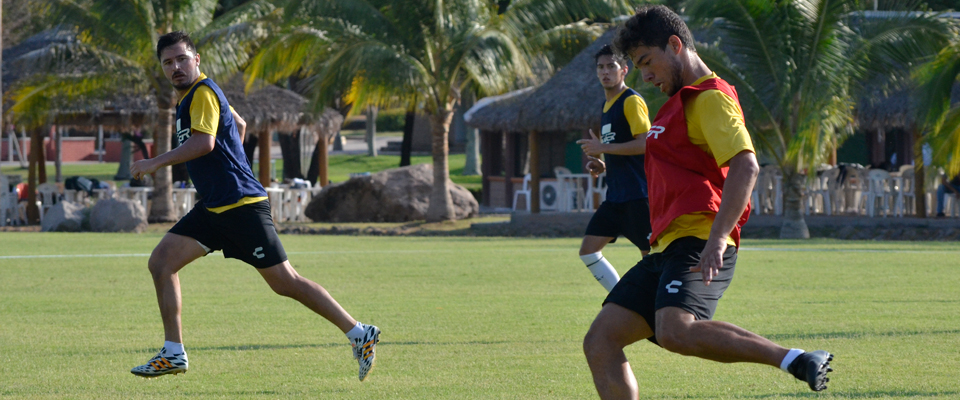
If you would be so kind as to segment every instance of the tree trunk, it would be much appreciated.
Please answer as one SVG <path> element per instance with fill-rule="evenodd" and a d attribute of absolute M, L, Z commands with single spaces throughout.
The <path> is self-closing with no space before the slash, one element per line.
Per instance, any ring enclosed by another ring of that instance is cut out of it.
<path fill-rule="evenodd" d="M 432 149 L 434 184 L 431 193 L 426 217 L 428 222 L 437 222 L 447 220 L 452 220 L 456 217 L 449 189 L 448 142 L 448 134 L 453 115 L 452 105 L 447 108 L 438 110 L 435 114 L 430 116 L 432 136 Z"/>
<path fill-rule="evenodd" d="M 271 176 L 270 169 L 272 131 L 270 131 L 265 127 L 259 134 L 259 140 L 258 144 L 259 148 L 259 178 L 261 185 L 265 188 L 270 187 L 273 176 Z"/>
<path fill-rule="evenodd" d="M 37 148 L 37 166 L 38 184 L 42 184 L 47 182 L 46 165 L 46 156 L 45 151 L 47 147 L 43 144 L 50 130 L 48 126 L 47 129 L 40 131 L 38 135 Z M 30 148 L 34 148 L 32 144 Z"/>
<path fill-rule="evenodd" d="M 807 239 L 810 237 L 808 228 L 805 222 L 802 210 L 802 193 L 805 177 L 797 172 L 788 168 L 783 168 L 783 206 L 784 214 L 780 236 L 781 239 Z"/>
<path fill-rule="evenodd" d="M 154 185 L 151 204 L 148 216 L 148 222 L 172 222 L 177 220 L 174 211 L 172 199 L 172 171 L 169 166 L 157 170 L 153 177 Z M 165 88 L 157 97 L 158 109 L 158 116 L 157 127 L 154 132 L 155 157 L 170 151 L 171 147 L 172 133 L 175 115 L 175 92 L 169 88 L 169 83 L 164 80 Z"/>
<path fill-rule="evenodd" d="M 412 140 L 416 117 L 416 113 L 412 111 L 407 111 L 405 118 L 405 122 L 401 147 L 400 167 L 409 166 L 411 162 Z"/>
<path fill-rule="evenodd" d="M 914 162 L 914 191 L 916 218 L 927 218 L 927 210 L 925 186 L 926 186 L 925 180 L 926 166 L 924 165 L 923 146 L 923 140 L 922 135 L 919 129 L 914 126 L 912 134 L 914 140 L 913 144 Z"/>
<path fill-rule="evenodd" d="M 28 224 L 39 224 L 39 209 L 36 204 L 37 200 L 38 172 L 39 166 L 42 161 L 42 155 L 43 141 L 42 128 L 38 128 L 31 131 L 28 178 L 27 192 L 28 190 L 26 216 Z"/>
<path fill-rule="evenodd" d="M 365 129 L 366 127 L 366 138 L 368 150 L 368 156 L 375 157 L 378 155 L 376 145 L 376 121 L 378 113 L 378 108 L 374 106 L 369 106 L 365 112 L 366 116 Z"/>

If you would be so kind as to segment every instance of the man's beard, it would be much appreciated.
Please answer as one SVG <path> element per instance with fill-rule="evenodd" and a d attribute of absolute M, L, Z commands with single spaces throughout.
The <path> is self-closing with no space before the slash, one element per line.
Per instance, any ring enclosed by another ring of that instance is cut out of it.
<path fill-rule="evenodd" d="M 189 89 L 193 86 L 194 82 L 190 82 L 186 83 L 179 85 L 174 84 L 173 86 L 178 90 L 185 90 Z"/>
<path fill-rule="evenodd" d="M 670 89 L 670 93 L 667 95 L 671 97 L 675 94 L 683 87 L 682 82 L 682 67 L 679 61 L 675 61 L 672 66 L 672 86 Z"/>

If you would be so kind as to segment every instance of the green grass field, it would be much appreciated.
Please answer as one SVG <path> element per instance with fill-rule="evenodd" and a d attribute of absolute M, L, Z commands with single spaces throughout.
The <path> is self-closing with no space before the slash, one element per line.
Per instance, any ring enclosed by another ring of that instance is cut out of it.
<path fill-rule="evenodd" d="M 342 182 L 348 179 L 351 173 L 376 172 L 398 167 L 400 156 L 381 155 L 377 157 L 369 157 L 365 155 L 348 155 L 340 154 L 330 156 L 328 177 L 331 182 Z M 72 176 L 83 176 L 104 181 L 112 181 L 117 172 L 119 163 L 103 163 L 95 164 L 85 163 L 83 164 L 65 164 L 62 168 L 62 174 L 65 178 Z M 462 175 L 466 159 L 465 154 L 451 154 L 448 159 L 450 170 L 450 177 L 452 181 L 469 189 L 479 189 L 482 185 L 482 177 L 478 175 L 474 176 L 466 176 Z M 26 180 L 28 171 L 17 166 L 8 164 L 0 169 L 0 173 L 10 175 L 21 175 Z M 432 158 L 428 156 L 414 156 L 410 158 L 412 164 L 432 163 Z M 55 169 L 53 162 L 47 162 L 46 167 L 48 180 L 52 181 L 55 175 Z M 283 161 L 277 159 L 275 167 L 278 171 L 282 171 Z"/>
<path fill-rule="evenodd" d="M 162 343 L 161 325 L 146 260 L 161 235 L 6 233 L 0 234 L 0 397 L 48 399 L 215 398 L 422 399 L 587 399 L 596 397 L 580 343 L 605 294 L 577 259 L 578 240 L 450 237 L 282 236 L 291 260 L 301 274 L 324 285 L 354 317 L 383 328 L 377 366 L 361 384 L 346 340 L 338 330 L 292 300 L 275 296 L 250 267 L 215 253 L 182 270 L 184 335 L 191 362 L 189 374 L 144 381 L 127 371 L 151 357 Z M 869 242 L 747 240 L 740 255 L 736 278 L 719 306 L 716 318 L 738 324 L 790 347 L 828 350 L 836 354 L 830 388 L 820 395 L 775 368 L 747 364 L 720 364 L 672 354 L 644 341 L 626 349 L 645 398 L 654 399 L 960 399 L 960 284 L 958 243 Z M 604 252 L 622 274 L 636 261 L 639 253 L 628 244 L 616 243 Z"/>

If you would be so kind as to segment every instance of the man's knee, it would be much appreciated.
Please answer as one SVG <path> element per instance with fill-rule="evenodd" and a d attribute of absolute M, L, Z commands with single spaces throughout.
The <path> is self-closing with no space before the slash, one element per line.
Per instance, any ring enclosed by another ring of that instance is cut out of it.
<path fill-rule="evenodd" d="M 607 354 L 618 349 L 625 347 L 620 345 L 612 333 L 600 326 L 595 325 L 589 329 L 583 340 L 583 350 L 588 361 L 602 357 Z"/>
<path fill-rule="evenodd" d="M 161 244 L 154 249 L 148 261 L 148 269 L 155 278 L 166 275 L 171 274 L 174 269 L 171 260 L 172 253 L 168 246 Z"/>
<path fill-rule="evenodd" d="M 277 294 L 285 297 L 296 298 L 300 292 L 303 278 L 294 270 L 281 263 L 260 271 L 263 276 L 272 290 Z"/>

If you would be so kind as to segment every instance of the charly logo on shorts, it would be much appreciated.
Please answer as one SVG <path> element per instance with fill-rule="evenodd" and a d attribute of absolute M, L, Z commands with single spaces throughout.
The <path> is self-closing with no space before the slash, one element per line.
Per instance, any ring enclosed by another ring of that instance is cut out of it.
<path fill-rule="evenodd" d="M 263 247 L 258 247 L 254 250 L 253 255 L 255 256 L 259 259 L 261 259 L 265 257 L 265 254 L 262 253 L 263 249 Z"/>
<path fill-rule="evenodd" d="M 674 293 L 678 293 L 679 291 L 678 287 L 682 285 L 682 281 L 674 280 L 665 286 L 665 287 L 669 293 L 673 294 Z"/>

